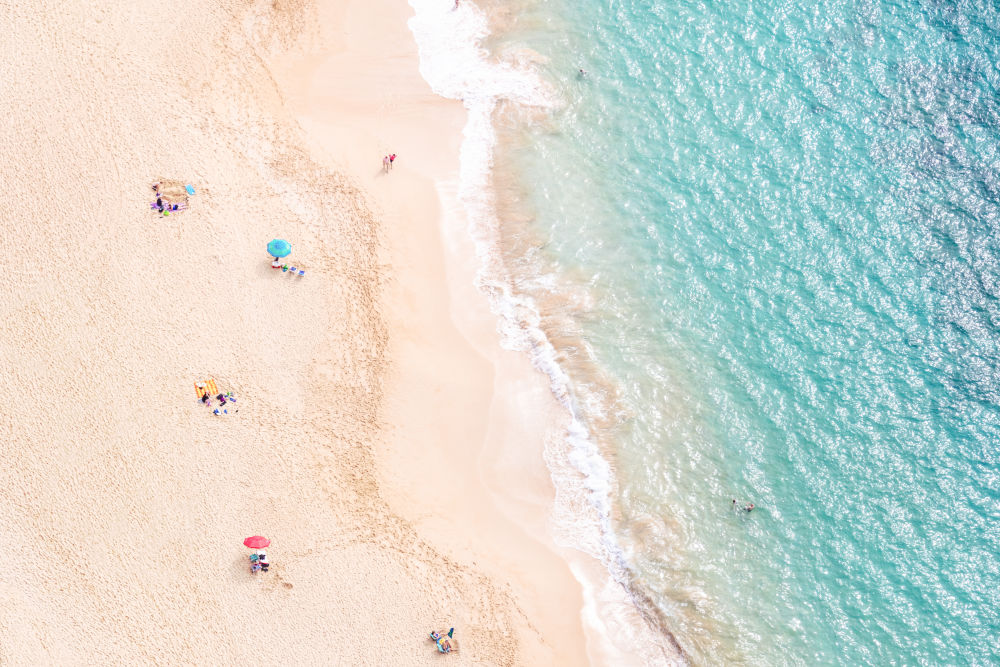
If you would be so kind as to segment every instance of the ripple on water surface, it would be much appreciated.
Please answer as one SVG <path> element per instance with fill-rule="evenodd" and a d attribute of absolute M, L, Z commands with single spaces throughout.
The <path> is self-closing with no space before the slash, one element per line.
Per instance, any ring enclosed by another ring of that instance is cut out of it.
<path fill-rule="evenodd" d="M 641 586 L 657 601 L 685 648 L 701 664 L 995 664 L 1000 661 L 1000 486 L 998 365 L 1000 312 L 999 147 L 1000 143 L 1000 13 L 994 3 L 839 0 L 804 3 L 737 0 L 725 3 L 597 0 L 548 3 L 526 10 L 505 40 L 510 48 L 528 46 L 549 59 L 543 70 L 565 104 L 508 150 L 501 166 L 519 171 L 543 252 L 524 258 L 520 271 L 552 273 L 554 280 L 525 282 L 537 291 L 588 288 L 588 308 L 572 314 L 596 361 L 619 385 L 619 418 L 612 426 L 621 513 L 615 531 Z M 758 504 L 750 515 L 730 512 L 732 497 Z M 587 378 L 575 378 L 581 406 L 587 401 Z"/>

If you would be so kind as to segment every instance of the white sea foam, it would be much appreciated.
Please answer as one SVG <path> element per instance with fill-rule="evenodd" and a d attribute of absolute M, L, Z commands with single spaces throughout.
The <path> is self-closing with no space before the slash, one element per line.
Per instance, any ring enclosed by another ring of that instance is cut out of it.
<path fill-rule="evenodd" d="M 408 0 L 416 13 L 408 24 L 418 43 L 421 74 L 437 95 L 462 101 L 468 113 L 460 155 L 460 180 L 458 197 L 466 214 L 480 264 L 476 285 L 489 296 L 491 309 L 497 316 L 503 347 L 528 353 L 534 366 L 548 376 L 553 394 L 566 411 L 566 423 L 546 446 L 545 458 L 556 488 L 556 502 L 553 513 L 556 540 L 586 553 L 604 563 L 614 581 L 625 585 L 627 577 L 624 556 L 611 529 L 611 499 L 614 488 L 613 472 L 579 415 L 580 405 L 567 374 L 557 361 L 557 351 L 540 327 L 541 316 L 531 297 L 512 290 L 512 280 L 499 248 L 499 225 L 491 175 L 496 138 L 492 115 L 502 101 L 525 108 L 554 109 L 559 99 L 529 66 L 491 59 L 481 44 L 489 34 L 487 17 L 469 1 L 456 8 L 452 0 Z M 651 645 L 662 643 L 641 623 L 623 621 L 621 609 L 611 611 L 607 582 L 589 582 L 592 589 L 585 597 L 590 601 L 584 616 L 593 619 L 595 603 L 606 618 L 600 623 L 590 623 L 601 631 L 629 626 L 628 657 L 621 652 L 622 646 L 606 646 L 598 653 L 616 656 L 612 661 L 621 664 L 639 659 L 644 665 L 662 661 L 663 651 Z M 609 613 L 618 617 L 609 621 Z"/>

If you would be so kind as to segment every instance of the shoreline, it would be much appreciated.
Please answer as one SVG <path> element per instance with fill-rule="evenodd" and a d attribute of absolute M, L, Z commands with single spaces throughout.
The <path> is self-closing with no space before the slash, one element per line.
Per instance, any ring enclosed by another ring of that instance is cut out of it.
<path fill-rule="evenodd" d="M 566 103 L 536 68 L 547 59 L 505 34 L 517 26 L 518 12 L 527 8 L 523 3 L 515 9 L 489 2 L 471 4 L 473 14 L 455 20 L 432 0 L 409 0 L 418 10 L 418 20 L 412 20 L 431 87 L 446 98 L 461 100 L 469 115 L 463 146 L 463 179 L 458 196 L 470 220 L 464 225 L 467 253 L 479 258 L 470 272 L 481 299 L 488 300 L 502 348 L 519 353 L 546 395 L 550 417 L 540 431 L 548 487 L 556 487 L 546 513 L 551 517 L 546 531 L 559 546 L 560 555 L 572 569 L 586 601 L 582 611 L 592 664 L 685 664 L 685 654 L 676 637 L 648 607 L 642 591 L 634 588 L 610 525 L 613 515 L 613 459 L 589 418 L 578 414 L 572 375 L 566 365 L 581 365 L 573 351 L 588 347 L 574 332 L 558 332 L 560 322 L 566 323 L 565 301 L 577 293 L 572 290 L 543 302 L 523 285 L 549 283 L 550 275 L 528 270 L 539 247 L 531 229 L 534 212 L 525 208 L 527 197 L 521 187 L 522 176 L 505 157 L 526 123 L 543 122 Z M 588 373 L 604 382 L 597 369 L 584 361 Z M 546 310 L 555 301 L 555 314 Z M 444 34 L 436 23 L 447 27 Z"/>
<path fill-rule="evenodd" d="M 684 661 L 683 650 L 671 633 L 644 616 L 635 593 L 615 579 L 603 562 L 571 539 L 564 545 L 555 538 L 556 474 L 580 478 L 563 443 L 575 427 L 569 408 L 558 396 L 559 384 L 528 349 L 510 349 L 502 320 L 483 285 L 482 240 L 471 235 L 458 164 L 470 128 L 465 103 L 435 94 L 421 73 L 414 35 L 406 28 L 413 9 L 372 11 L 370 5 L 351 2 L 337 10 L 339 19 L 351 23 L 351 34 L 340 36 L 350 47 L 315 51 L 308 59 L 310 74 L 299 72 L 290 99 L 300 99 L 299 119 L 380 206 L 389 231 L 387 262 L 393 268 L 387 308 L 390 330 L 401 345 L 391 345 L 395 375 L 387 387 L 386 412 L 390 435 L 377 454 L 380 483 L 391 508 L 448 553 L 459 556 L 513 588 L 517 602 L 524 605 L 526 625 L 519 630 L 521 646 L 545 644 L 544 636 L 557 637 L 558 653 L 546 658 L 520 656 L 526 664 L 640 665 Z M 391 175 L 378 173 L 373 145 L 401 154 Z M 574 499 L 563 511 L 590 513 Z M 363 76 L 353 68 L 359 56 L 366 63 Z M 513 543 L 516 557 L 500 558 Z M 434 395 L 412 395 L 416 386 Z M 391 49 L 375 48 L 380 42 L 394 45 Z"/>

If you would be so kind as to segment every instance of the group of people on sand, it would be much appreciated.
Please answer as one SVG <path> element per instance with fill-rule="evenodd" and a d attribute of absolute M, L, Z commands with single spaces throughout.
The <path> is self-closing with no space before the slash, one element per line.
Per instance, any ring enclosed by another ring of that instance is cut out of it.
<path fill-rule="evenodd" d="M 394 162 L 397 156 L 395 153 L 392 153 L 383 157 L 383 172 L 387 173 L 392 170 Z"/>
<path fill-rule="evenodd" d="M 269 564 L 266 554 L 262 551 L 257 553 L 251 554 L 249 558 L 250 562 L 250 568 L 252 573 L 256 573 L 260 571 L 268 572 Z"/>
<path fill-rule="evenodd" d="M 160 183 L 153 183 L 152 188 L 156 196 L 155 207 L 161 215 L 168 215 L 172 212 L 177 212 L 182 209 L 182 204 L 178 203 L 171 203 L 160 191 Z"/>
<path fill-rule="evenodd" d="M 230 402 L 234 403 L 237 401 L 230 391 L 225 394 L 220 392 L 215 398 L 219 401 L 218 407 L 214 409 L 213 414 L 217 415 L 224 414 L 228 414 L 228 408 L 224 407 Z M 202 395 L 200 399 L 203 404 L 209 407 L 212 407 L 211 397 L 206 390 Z M 234 407 L 234 413 L 238 411 L 238 409 Z"/>
<path fill-rule="evenodd" d="M 430 631 L 430 638 L 434 641 L 439 652 L 444 653 L 448 653 L 454 650 L 451 640 L 454 634 L 454 628 L 452 627 L 448 631 L 446 636 L 442 633 L 435 631 Z"/>

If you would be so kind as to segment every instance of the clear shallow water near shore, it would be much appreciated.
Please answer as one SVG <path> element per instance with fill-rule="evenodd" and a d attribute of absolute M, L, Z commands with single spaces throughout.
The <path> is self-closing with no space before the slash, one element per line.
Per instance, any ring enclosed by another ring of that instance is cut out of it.
<path fill-rule="evenodd" d="M 697 664 L 1000 664 L 1000 399 L 997 360 L 1000 343 L 1000 96 L 1000 11 L 993 3 L 824 1 L 699 3 L 656 0 L 525 3 L 487 43 L 503 65 L 484 63 L 471 42 L 488 38 L 474 6 L 450 12 L 450 2 L 412 0 L 424 75 L 441 94 L 464 99 L 471 115 L 462 159 L 465 195 L 486 266 L 483 281 L 511 333 L 536 359 L 579 421 L 569 443 L 586 475 L 581 490 L 605 519 L 580 530 L 606 530 L 600 543 L 614 572 L 655 604 L 664 625 Z M 495 139 L 490 117 L 505 125 L 497 165 L 504 191 L 496 201 L 485 187 Z M 757 503 L 750 515 L 730 511 L 732 498 Z M 602 466 L 593 456 L 598 449 L 614 466 Z"/>

